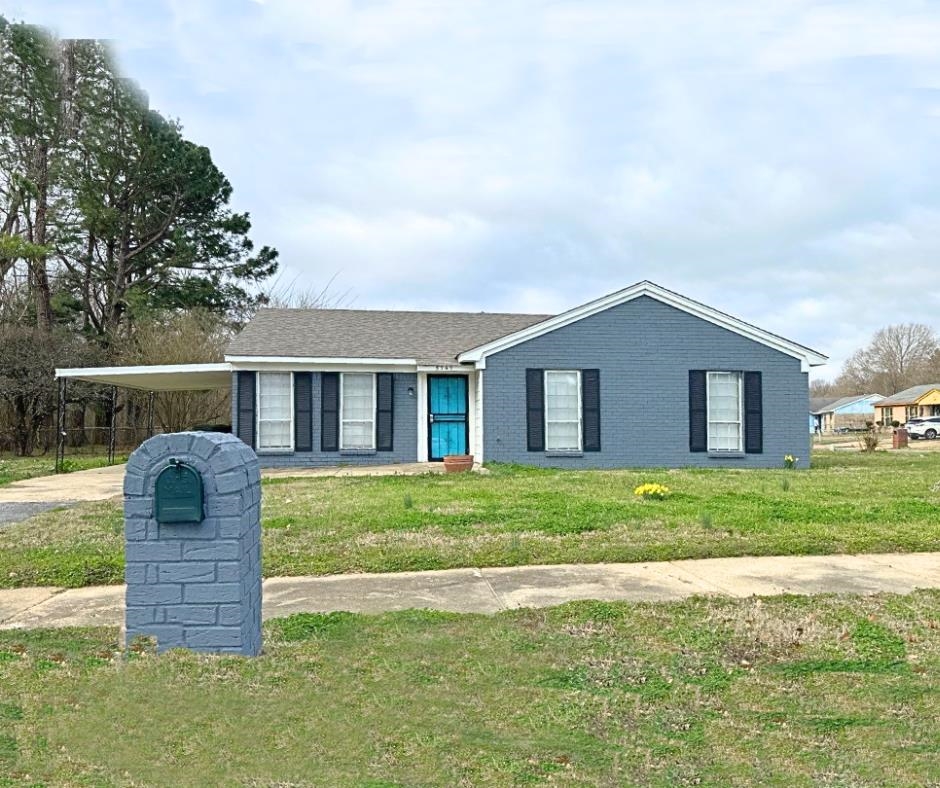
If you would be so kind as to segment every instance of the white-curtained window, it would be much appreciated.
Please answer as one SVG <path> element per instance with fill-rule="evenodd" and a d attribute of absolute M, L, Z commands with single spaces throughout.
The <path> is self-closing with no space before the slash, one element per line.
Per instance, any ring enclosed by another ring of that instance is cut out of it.
<path fill-rule="evenodd" d="M 342 373 L 341 378 L 340 412 L 341 424 L 341 432 L 340 449 L 375 449 L 375 375 L 371 373 Z"/>
<path fill-rule="evenodd" d="M 723 451 L 738 452 L 743 451 L 742 382 L 742 372 L 709 372 L 707 376 L 708 430 L 708 450 L 719 452 Z"/>
<path fill-rule="evenodd" d="M 258 432 L 257 443 L 259 451 L 280 451 L 293 449 L 292 409 L 292 372 L 278 372 L 276 373 L 258 373 L 257 377 L 258 393 L 257 398 L 258 422 Z"/>
<path fill-rule="evenodd" d="M 582 446 L 580 371 L 564 371 L 546 370 L 545 375 L 545 403 L 546 451 L 580 451 Z"/>

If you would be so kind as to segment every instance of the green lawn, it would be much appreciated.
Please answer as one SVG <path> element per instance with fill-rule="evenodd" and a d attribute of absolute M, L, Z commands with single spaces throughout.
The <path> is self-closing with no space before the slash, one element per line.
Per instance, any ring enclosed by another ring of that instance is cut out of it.
<path fill-rule="evenodd" d="M 940 782 L 940 593 L 920 592 L 908 596 L 696 600 L 666 604 L 577 603 L 542 611 L 515 611 L 488 617 L 410 611 L 373 617 L 348 614 L 300 615 L 267 623 L 264 656 L 254 660 L 183 653 L 118 655 L 116 630 L 0 632 L 0 786 L 79 785 L 393 786 L 636 785 L 923 786 Z"/>
<path fill-rule="evenodd" d="M 24 457 L 0 456 L 0 486 L 14 482 L 35 477 L 51 475 L 55 472 L 55 453 L 36 457 Z M 67 456 L 64 461 L 63 472 L 70 472 L 106 466 L 108 463 L 106 455 L 90 455 L 86 456 Z M 123 456 L 115 458 L 115 463 L 126 462 L 127 456 Z"/>
<path fill-rule="evenodd" d="M 677 470 L 572 472 L 496 466 L 488 475 L 427 475 L 415 477 L 269 479 L 263 485 L 263 562 L 266 576 L 571 562 L 636 561 L 720 556 L 940 550 L 940 452 L 818 453 L 813 469 L 790 471 Z M 27 522 L 0 530 L 0 586 L 51 585 L 77 586 L 122 581 L 122 521 L 119 503 L 101 502 L 42 514 Z M 665 483 L 673 492 L 666 501 L 644 501 L 633 496 L 633 488 L 645 481 Z"/>

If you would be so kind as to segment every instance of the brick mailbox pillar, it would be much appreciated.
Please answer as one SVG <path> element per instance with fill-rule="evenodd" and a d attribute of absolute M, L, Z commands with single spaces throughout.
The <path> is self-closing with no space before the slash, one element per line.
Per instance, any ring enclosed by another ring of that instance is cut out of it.
<path fill-rule="evenodd" d="M 260 475 L 258 462 L 253 450 L 233 435 L 217 433 L 187 432 L 153 437 L 140 446 L 128 460 L 124 486 L 126 573 L 126 642 L 140 636 L 155 637 L 159 651 L 179 647 L 196 651 L 257 655 L 261 650 Z"/>

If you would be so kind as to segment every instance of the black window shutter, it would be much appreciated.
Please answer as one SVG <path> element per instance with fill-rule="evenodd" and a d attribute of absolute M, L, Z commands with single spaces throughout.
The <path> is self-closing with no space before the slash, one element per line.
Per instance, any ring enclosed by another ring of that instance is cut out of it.
<path fill-rule="evenodd" d="M 691 452 L 707 452 L 707 372 L 702 370 L 690 370 L 689 375 L 689 448 Z"/>
<path fill-rule="evenodd" d="M 321 377 L 321 451 L 339 451 L 339 373 L 333 372 L 322 372 Z"/>
<path fill-rule="evenodd" d="M 293 374 L 294 388 L 294 407 L 295 451 L 312 451 L 312 372 L 297 372 Z"/>
<path fill-rule="evenodd" d="M 238 371 L 237 376 L 237 436 L 250 447 L 255 448 L 255 423 L 256 373 L 252 371 Z"/>
<path fill-rule="evenodd" d="M 600 385 L 598 369 L 584 369 L 581 374 L 582 382 L 582 411 L 583 451 L 588 452 L 599 452 L 601 448 L 600 415 Z"/>
<path fill-rule="evenodd" d="M 763 419 L 762 414 L 762 372 L 744 372 L 744 444 L 746 453 L 762 453 L 763 449 L 762 430 Z"/>
<path fill-rule="evenodd" d="M 376 451 L 393 451 L 393 406 L 394 394 L 393 373 L 378 373 L 376 387 L 377 391 L 376 402 Z"/>
<path fill-rule="evenodd" d="M 544 409 L 544 369 L 526 369 L 526 401 L 527 435 L 527 451 L 544 451 L 545 444 Z"/>

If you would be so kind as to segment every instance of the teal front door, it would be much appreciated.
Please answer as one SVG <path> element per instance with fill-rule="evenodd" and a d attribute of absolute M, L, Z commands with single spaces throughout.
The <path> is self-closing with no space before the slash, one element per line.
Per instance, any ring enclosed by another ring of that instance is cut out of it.
<path fill-rule="evenodd" d="M 441 461 L 445 455 L 458 454 L 466 454 L 468 450 L 468 398 L 467 377 L 461 375 L 439 376 L 433 375 L 428 377 L 428 402 L 429 424 L 428 434 L 429 446 L 429 460 L 434 461 Z"/>

